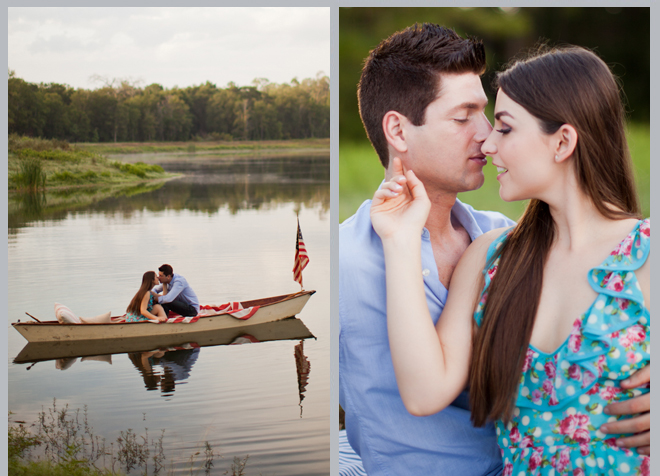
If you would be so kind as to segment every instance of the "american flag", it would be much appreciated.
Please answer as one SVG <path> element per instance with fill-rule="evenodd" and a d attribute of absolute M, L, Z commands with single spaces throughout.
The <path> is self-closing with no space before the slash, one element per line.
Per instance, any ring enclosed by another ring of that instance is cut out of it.
<path fill-rule="evenodd" d="M 302 290 L 303 284 L 302 272 L 309 262 L 309 259 L 303 239 L 298 219 L 297 231 L 296 244 L 296 250 L 293 270 L 294 280 L 300 284 Z"/>

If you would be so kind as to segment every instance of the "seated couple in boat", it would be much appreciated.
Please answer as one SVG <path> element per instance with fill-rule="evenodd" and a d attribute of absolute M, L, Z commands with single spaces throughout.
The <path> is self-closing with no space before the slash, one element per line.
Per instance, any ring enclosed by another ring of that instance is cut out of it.
<path fill-rule="evenodd" d="M 199 302 L 197 296 L 183 276 L 174 273 L 172 266 L 165 264 L 159 268 L 158 276 L 153 270 L 144 273 L 141 286 L 131 301 L 126 311 L 126 322 L 134 322 L 150 320 L 165 322 L 170 311 L 183 316 L 196 316 L 199 312 Z"/>

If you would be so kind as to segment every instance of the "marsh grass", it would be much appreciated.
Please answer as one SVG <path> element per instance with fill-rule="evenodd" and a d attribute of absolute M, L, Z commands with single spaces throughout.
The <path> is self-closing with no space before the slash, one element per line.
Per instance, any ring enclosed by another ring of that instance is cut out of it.
<path fill-rule="evenodd" d="M 170 475 L 174 473 L 174 460 L 170 459 L 170 470 L 165 472 L 168 460 L 163 445 L 165 430 L 161 430 L 157 438 L 150 437 L 148 427 L 139 433 L 130 428 L 120 432 L 120 436 L 110 443 L 103 437 L 96 435 L 89 423 L 87 408 L 71 410 L 68 405 L 58 407 L 55 398 L 51 407 L 40 412 L 36 422 L 29 425 L 21 421 L 11 421 L 11 412 L 8 428 L 8 442 L 9 476 L 69 475 L 112 476 L 139 474 L 146 476 Z M 213 473 L 215 456 L 219 456 L 207 440 L 203 449 L 192 454 L 188 459 L 185 471 L 192 476 L 203 473 L 208 476 Z M 233 476 L 244 476 L 249 454 L 242 458 L 234 457 L 232 465 L 222 474 Z"/>
<path fill-rule="evenodd" d="M 41 189 L 45 189 L 46 183 L 46 174 L 41 159 L 29 157 L 21 158 L 18 167 L 18 172 L 12 176 L 16 189 L 35 192 Z"/>
<path fill-rule="evenodd" d="M 243 459 L 236 457 L 233 458 L 233 461 L 229 471 L 226 471 L 224 474 L 232 476 L 245 476 L 245 467 L 247 466 L 247 462 L 250 455 L 246 455 Z"/>
<path fill-rule="evenodd" d="M 55 149 L 65 150 L 71 150 L 71 146 L 67 141 L 55 139 L 45 139 L 22 136 L 14 133 L 8 136 L 8 147 L 9 151 L 14 152 L 24 149 L 31 149 L 37 151 L 43 151 Z"/>
<path fill-rule="evenodd" d="M 92 159 L 94 155 L 86 151 L 65 151 L 56 149 L 48 150 L 21 149 L 21 150 L 15 152 L 20 159 L 31 158 L 46 160 L 57 162 L 66 162 L 79 163 L 87 158 Z"/>
<path fill-rule="evenodd" d="M 137 176 L 141 178 L 146 178 L 148 174 L 152 173 L 159 174 L 164 173 L 164 169 L 161 166 L 153 164 L 151 165 L 143 163 L 144 162 L 131 163 L 113 162 L 112 165 L 123 173 L 132 174 Z"/>

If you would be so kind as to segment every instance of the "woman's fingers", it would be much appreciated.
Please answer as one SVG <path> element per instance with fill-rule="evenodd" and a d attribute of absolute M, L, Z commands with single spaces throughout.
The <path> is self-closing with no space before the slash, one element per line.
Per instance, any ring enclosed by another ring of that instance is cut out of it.
<path fill-rule="evenodd" d="M 376 192 L 374 196 L 374 201 L 376 205 L 380 204 L 388 199 L 397 197 L 400 193 L 404 191 L 406 180 L 405 176 L 397 176 L 391 180 L 382 184 L 380 188 Z"/>
<path fill-rule="evenodd" d="M 385 190 L 390 192 L 391 194 L 396 195 L 403 191 L 403 187 L 401 183 L 405 184 L 405 177 L 397 177 L 392 180 L 383 184 L 380 190 Z"/>
<path fill-rule="evenodd" d="M 405 173 L 401 159 L 397 157 L 393 157 L 393 166 L 392 171 L 395 177 L 396 176 L 403 176 Z"/>

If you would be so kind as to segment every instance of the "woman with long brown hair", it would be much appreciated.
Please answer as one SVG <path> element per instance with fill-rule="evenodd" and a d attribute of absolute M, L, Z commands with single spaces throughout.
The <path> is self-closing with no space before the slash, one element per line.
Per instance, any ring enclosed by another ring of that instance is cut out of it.
<path fill-rule="evenodd" d="M 154 271 L 149 271 L 144 273 L 140 288 L 131 301 L 126 311 L 126 322 L 134 322 L 152 320 L 163 322 L 167 320 L 166 314 L 163 308 L 160 304 L 154 304 L 154 295 L 150 290 L 159 283 L 157 276 Z"/>
<path fill-rule="evenodd" d="M 649 389 L 624 390 L 619 383 L 650 362 L 650 220 L 641 220 L 624 128 L 624 114 L 617 84 L 606 64 L 592 52 L 575 46 L 549 51 L 518 62 L 498 75 L 494 129 L 481 148 L 499 169 L 500 197 L 506 201 L 531 199 L 517 226 L 485 233 L 470 245 L 452 275 L 449 297 L 435 330 L 427 307 L 421 267 L 420 237 L 431 206 L 423 185 L 412 171 L 403 172 L 400 160 L 394 159 L 399 173 L 374 195 L 371 212 L 373 227 L 382 239 L 386 265 L 388 331 L 394 367 L 401 396 L 408 410 L 415 415 L 434 414 L 449 405 L 469 383 L 472 419 L 477 427 L 494 420 L 504 463 L 504 474 L 649 474 L 650 457 L 615 446 L 616 438 L 598 431 L 602 424 L 618 419 L 604 414 L 602 410 L 610 402 L 628 399 Z"/>

